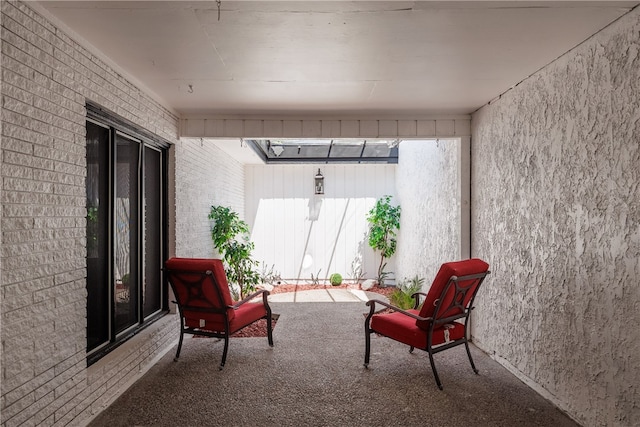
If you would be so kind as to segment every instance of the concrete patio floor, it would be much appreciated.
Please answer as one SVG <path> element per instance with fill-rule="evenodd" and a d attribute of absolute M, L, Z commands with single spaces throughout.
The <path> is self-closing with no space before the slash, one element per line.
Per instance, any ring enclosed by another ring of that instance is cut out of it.
<path fill-rule="evenodd" d="M 220 340 L 186 337 L 179 361 L 174 362 L 175 346 L 135 384 L 92 421 L 91 426 L 424 426 L 558 426 L 576 427 L 576 423 L 484 353 L 472 346 L 472 353 L 480 374 L 473 374 L 463 347 L 452 349 L 434 356 L 445 389 L 441 392 L 436 386 L 426 353 L 419 351 L 409 354 L 408 347 L 386 338 L 373 335 L 370 369 L 363 368 L 364 346 L 364 315 L 368 310 L 361 298 L 383 296 L 345 292 L 335 289 L 316 291 L 302 291 L 295 295 L 274 295 L 270 305 L 279 318 L 274 333 L 275 347 L 269 347 L 266 338 L 231 338 L 226 367 L 218 370 L 223 345 Z M 347 301 L 338 303 L 321 301 L 328 298 L 333 301 Z M 289 298 L 297 302 L 276 301 Z"/>
<path fill-rule="evenodd" d="M 269 296 L 269 302 L 365 302 L 372 299 L 376 299 L 388 302 L 386 297 L 378 293 L 365 291 L 357 289 L 339 289 L 327 288 L 325 289 L 299 290 L 292 292 L 273 294 Z"/>

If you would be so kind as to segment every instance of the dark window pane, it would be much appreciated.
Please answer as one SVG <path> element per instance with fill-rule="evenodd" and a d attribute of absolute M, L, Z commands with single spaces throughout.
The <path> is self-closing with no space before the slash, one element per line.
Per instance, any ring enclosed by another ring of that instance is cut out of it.
<path fill-rule="evenodd" d="M 114 244 L 115 255 L 114 274 L 115 332 L 116 334 L 137 323 L 137 291 L 138 279 L 137 262 L 138 246 L 137 242 L 138 218 L 138 167 L 140 143 L 117 134 L 116 141 L 115 205 Z"/>
<path fill-rule="evenodd" d="M 144 264 L 143 287 L 143 316 L 147 317 L 161 309 L 162 285 L 161 271 L 162 265 L 162 185 L 162 159 L 161 152 L 145 146 L 144 155 L 144 203 L 143 207 L 144 229 Z"/>
<path fill-rule="evenodd" d="M 109 212 L 109 129 L 87 121 L 87 143 L 86 147 L 87 165 L 86 191 L 87 199 L 87 294 L 87 350 L 89 351 L 109 341 L 109 304 L 104 303 L 109 301 L 109 285 L 108 238 Z"/>

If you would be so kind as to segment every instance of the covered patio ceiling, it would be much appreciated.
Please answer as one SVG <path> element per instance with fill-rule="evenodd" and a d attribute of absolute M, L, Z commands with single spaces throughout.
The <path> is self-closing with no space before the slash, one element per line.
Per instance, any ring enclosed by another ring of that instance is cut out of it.
<path fill-rule="evenodd" d="M 38 9 L 99 52 L 102 57 L 168 108 L 184 117 L 215 115 L 231 117 L 336 116 L 403 117 L 470 114 L 629 11 L 639 1 L 493 1 L 253 1 L 221 0 L 219 9 L 216 1 L 39 1 Z"/>

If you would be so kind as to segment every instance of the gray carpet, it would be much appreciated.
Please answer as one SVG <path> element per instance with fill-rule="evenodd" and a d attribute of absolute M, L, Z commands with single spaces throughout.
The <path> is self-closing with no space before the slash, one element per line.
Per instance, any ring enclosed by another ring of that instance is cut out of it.
<path fill-rule="evenodd" d="M 440 426 L 578 426 L 573 421 L 494 361 L 472 346 L 472 354 L 480 374 L 473 374 L 463 346 L 434 355 L 444 390 L 437 390 L 426 352 L 417 351 L 410 355 L 407 347 L 386 338 L 373 336 L 370 369 L 363 369 L 365 303 L 271 303 L 274 313 L 281 314 L 274 332 L 275 348 L 269 348 L 266 338 L 235 338 L 231 340 L 227 362 L 223 371 L 218 370 L 223 343 L 213 339 L 186 337 L 179 362 L 173 362 L 175 348 L 123 395 L 92 422 L 91 426 Z"/>

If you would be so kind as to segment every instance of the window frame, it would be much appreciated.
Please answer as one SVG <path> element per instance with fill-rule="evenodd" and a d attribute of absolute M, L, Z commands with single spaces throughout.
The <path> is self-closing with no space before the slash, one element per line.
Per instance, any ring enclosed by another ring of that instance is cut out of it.
<path fill-rule="evenodd" d="M 144 213 L 145 185 L 145 153 L 147 148 L 156 151 L 160 154 L 160 187 L 159 196 L 161 201 L 160 224 L 159 223 L 160 263 L 164 262 L 167 256 L 168 242 L 168 163 L 170 143 L 164 139 L 150 133 L 112 112 L 87 101 L 86 126 L 91 123 L 109 130 L 108 135 L 108 170 L 104 177 L 108 182 L 107 233 L 106 242 L 102 242 L 109 257 L 106 262 L 107 274 L 106 284 L 108 297 L 107 305 L 106 340 L 89 350 L 89 333 L 86 338 L 87 355 L 87 366 L 93 364 L 164 315 L 169 312 L 167 280 L 161 270 L 159 276 L 160 308 L 146 316 L 143 297 L 144 292 L 145 256 L 145 218 Z M 138 272 L 134 288 L 137 295 L 135 322 L 116 333 L 115 314 L 115 293 L 113 287 L 115 282 L 114 269 L 115 255 L 114 251 L 115 245 L 115 183 L 116 153 L 115 144 L 117 135 L 139 143 L 139 155 L 136 180 L 137 196 L 137 224 L 135 232 L 137 236 L 137 244 L 132 255 L 137 265 Z M 89 296 L 87 296 L 87 307 L 89 304 Z M 87 317 L 87 329 L 89 321 Z"/>

